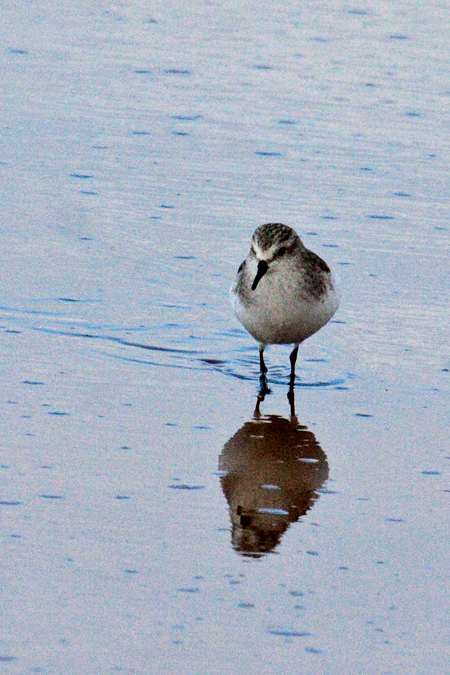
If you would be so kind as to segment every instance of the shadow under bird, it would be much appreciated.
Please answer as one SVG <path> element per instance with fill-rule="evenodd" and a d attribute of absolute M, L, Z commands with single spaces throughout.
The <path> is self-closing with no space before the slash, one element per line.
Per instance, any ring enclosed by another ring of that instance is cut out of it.
<path fill-rule="evenodd" d="M 268 344 L 293 344 L 294 348 L 290 356 L 291 369 L 290 384 L 292 389 L 295 379 L 295 367 L 299 345 L 328 323 L 338 308 L 339 301 L 333 276 L 326 262 L 313 252 L 306 248 L 298 235 L 291 227 L 278 223 L 267 223 L 257 228 L 253 235 L 249 254 L 240 266 L 230 291 L 231 301 L 238 320 L 259 344 L 259 351 L 262 389 L 267 390 L 266 372 L 267 368 L 264 359 L 264 350 Z"/>

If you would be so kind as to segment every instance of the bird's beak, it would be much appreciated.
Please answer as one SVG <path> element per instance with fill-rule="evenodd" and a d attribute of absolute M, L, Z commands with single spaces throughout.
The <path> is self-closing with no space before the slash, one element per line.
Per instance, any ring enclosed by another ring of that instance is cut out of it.
<path fill-rule="evenodd" d="M 264 275 L 267 271 L 268 269 L 268 265 L 266 261 L 262 260 L 258 262 L 258 266 L 257 273 L 254 279 L 252 286 L 252 292 L 256 289 L 259 282 Z"/>

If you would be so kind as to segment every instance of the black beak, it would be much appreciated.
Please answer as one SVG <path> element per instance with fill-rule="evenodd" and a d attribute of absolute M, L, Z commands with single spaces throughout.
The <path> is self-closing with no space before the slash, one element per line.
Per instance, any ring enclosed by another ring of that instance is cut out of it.
<path fill-rule="evenodd" d="M 252 285 L 252 292 L 256 289 L 259 282 L 264 275 L 267 271 L 268 269 L 268 265 L 266 261 L 262 260 L 258 263 L 257 275 L 256 273 L 256 275 Z"/>

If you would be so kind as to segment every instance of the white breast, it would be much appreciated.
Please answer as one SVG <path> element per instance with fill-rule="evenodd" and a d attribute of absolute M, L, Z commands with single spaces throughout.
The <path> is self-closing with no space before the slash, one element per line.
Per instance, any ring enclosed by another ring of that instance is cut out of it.
<path fill-rule="evenodd" d="M 339 301 L 331 275 L 327 275 L 327 291 L 318 298 L 306 292 L 299 293 L 298 285 L 286 283 L 282 284 L 277 283 L 277 275 L 266 274 L 254 292 L 250 296 L 250 302 L 243 302 L 237 291 L 236 284 L 231 290 L 232 302 L 237 317 L 247 331 L 262 345 L 273 344 L 299 344 L 322 328 L 331 319 L 338 307 Z"/>

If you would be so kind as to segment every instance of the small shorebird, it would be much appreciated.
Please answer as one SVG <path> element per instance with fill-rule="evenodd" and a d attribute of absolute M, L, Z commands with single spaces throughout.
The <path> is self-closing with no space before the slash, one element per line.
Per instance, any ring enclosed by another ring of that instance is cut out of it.
<path fill-rule="evenodd" d="M 293 344 L 294 348 L 290 356 L 291 369 L 290 388 L 294 386 L 296 362 L 299 344 L 315 333 L 328 322 L 337 310 L 339 302 L 331 272 L 325 261 L 304 246 L 300 238 L 292 228 L 279 223 L 268 223 L 257 228 L 253 234 L 250 252 L 238 270 L 236 278 L 230 290 L 231 299 L 237 318 L 259 344 L 261 379 L 263 389 L 267 390 L 266 374 L 267 370 L 264 360 L 264 349 L 269 344 Z"/>

